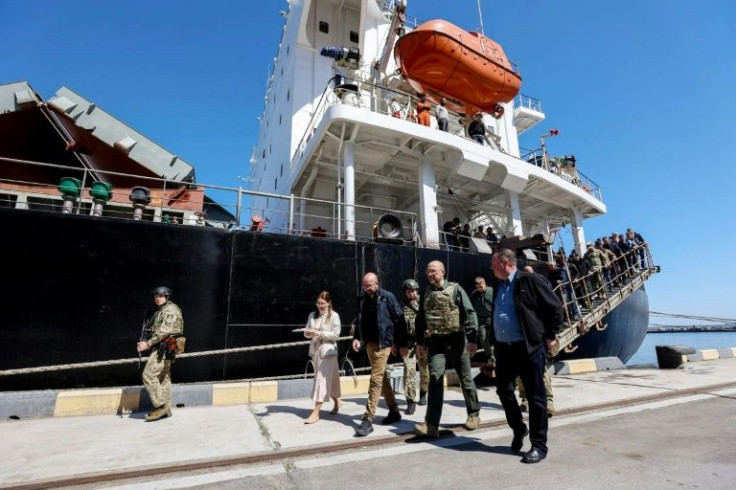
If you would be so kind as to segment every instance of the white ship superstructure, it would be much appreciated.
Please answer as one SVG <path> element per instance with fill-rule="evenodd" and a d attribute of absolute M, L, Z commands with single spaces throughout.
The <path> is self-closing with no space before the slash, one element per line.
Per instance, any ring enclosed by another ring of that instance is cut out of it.
<path fill-rule="evenodd" d="M 492 226 L 499 236 L 533 236 L 571 223 L 576 248 L 583 254 L 585 247 L 582 220 L 607 212 L 598 186 L 581 174 L 573 163 L 549 158 L 545 152 L 522 156 L 517 136 L 545 119 L 539 102 L 523 95 L 504 105 L 505 112 L 498 119 L 485 114 L 483 120 L 493 134 L 484 146 L 466 136 L 465 115 L 451 112 L 449 132 L 439 130 L 433 114 L 430 127 L 415 123 L 411 117 L 418 94 L 402 79 L 393 56 L 393 46 L 397 38 L 417 25 L 404 17 L 401 3 L 372 0 L 291 0 L 283 14 L 285 20 L 282 39 L 270 71 L 258 142 L 250 159 L 250 189 L 264 194 L 253 199 L 252 210 L 270 218 L 268 231 L 307 234 L 321 228 L 330 237 L 352 240 L 372 237 L 377 218 L 387 212 L 400 217 L 406 237 L 425 247 L 440 248 L 442 223 L 456 217 L 474 226 Z M 329 47 L 343 48 L 344 56 L 337 61 L 320 53 Z"/>

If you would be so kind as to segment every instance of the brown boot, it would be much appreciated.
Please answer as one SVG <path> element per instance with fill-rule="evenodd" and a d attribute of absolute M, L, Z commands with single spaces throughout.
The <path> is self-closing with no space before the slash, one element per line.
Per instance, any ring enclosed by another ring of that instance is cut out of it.
<path fill-rule="evenodd" d="M 477 414 L 475 415 L 470 415 L 467 419 L 464 425 L 464 427 L 468 430 L 474 430 L 478 428 L 480 424 L 480 419 L 478 415 Z"/>
<path fill-rule="evenodd" d="M 170 408 L 166 405 L 157 408 L 144 417 L 146 422 L 156 421 L 166 417 L 170 414 Z"/>

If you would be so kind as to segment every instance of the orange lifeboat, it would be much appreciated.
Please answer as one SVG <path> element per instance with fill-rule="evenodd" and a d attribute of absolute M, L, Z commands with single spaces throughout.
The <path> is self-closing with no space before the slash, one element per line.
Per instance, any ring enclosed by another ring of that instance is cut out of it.
<path fill-rule="evenodd" d="M 394 49 L 394 56 L 403 76 L 414 89 L 436 102 L 442 97 L 446 97 L 448 106 L 457 111 L 468 113 L 483 111 L 495 115 L 502 114 L 502 107 L 497 105 L 501 102 L 509 102 L 519 93 L 522 78 L 514 70 L 500 45 L 494 41 L 476 32 L 468 32 L 446 21 L 437 19 L 429 21 L 398 39 Z"/>

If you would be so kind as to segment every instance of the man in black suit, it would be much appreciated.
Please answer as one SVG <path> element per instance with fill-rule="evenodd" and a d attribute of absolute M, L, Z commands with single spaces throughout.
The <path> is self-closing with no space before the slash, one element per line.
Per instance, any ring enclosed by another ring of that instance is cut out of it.
<path fill-rule="evenodd" d="M 496 390 L 505 412 L 508 424 L 515 433 L 510 449 L 515 454 L 521 450 L 525 436 L 530 433 L 531 449 L 525 453 L 521 461 L 525 463 L 537 463 L 547 456 L 547 444 L 548 415 L 543 375 L 546 368 L 546 352 L 557 344 L 556 335 L 563 323 L 563 312 L 561 303 L 546 280 L 540 275 L 517 270 L 516 254 L 510 249 L 503 249 L 492 255 L 492 269 L 499 282 L 494 294 L 493 330 L 496 360 Z M 515 380 L 519 375 L 526 389 L 529 402 L 529 430 L 525 424 L 514 392 Z"/>

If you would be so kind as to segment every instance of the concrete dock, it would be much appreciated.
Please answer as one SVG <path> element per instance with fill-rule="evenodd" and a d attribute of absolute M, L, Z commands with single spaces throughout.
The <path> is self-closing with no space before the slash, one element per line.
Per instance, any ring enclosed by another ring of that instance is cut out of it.
<path fill-rule="evenodd" d="M 142 413 L 1 421 L 0 426 L 0 488 L 192 488 L 411 488 L 426 478 L 422 488 L 445 488 L 497 475 L 499 488 L 629 488 L 645 484 L 650 488 L 696 487 L 705 488 L 735 488 L 736 477 L 736 358 L 688 363 L 678 370 L 641 368 L 552 376 L 557 413 L 550 423 L 549 458 L 535 466 L 522 465 L 507 451 L 511 437 L 494 389 L 480 390 L 482 428 L 471 432 L 460 428 L 466 417 L 462 395 L 457 388 L 446 388 L 442 427 L 448 434 L 433 442 L 419 442 L 410 435 L 414 423 L 423 420 L 424 406 L 392 426 L 375 425 L 375 432 L 366 438 L 353 437 L 367 400 L 367 395 L 346 395 L 342 412 L 329 416 L 330 403 L 325 404 L 322 419 L 314 425 L 302 424 L 313 404 L 306 398 L 273 402 L 175 409 L 172 418 L 144 424 Z M 380 471 L 381 479 L 371 478 L 370 467 Z M 377 421 L 387 412 L 380 404 Z M 654 472 L 664 479 L 652 480 Z"/>

